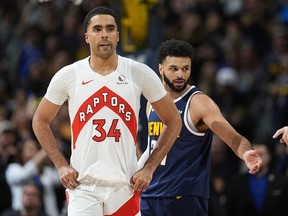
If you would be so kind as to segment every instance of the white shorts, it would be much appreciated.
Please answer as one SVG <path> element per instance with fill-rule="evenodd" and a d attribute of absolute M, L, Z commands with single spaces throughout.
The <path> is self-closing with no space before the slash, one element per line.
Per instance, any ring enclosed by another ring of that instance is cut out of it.
<path fill-rule="evenodd" d="M 134 191 L 130 185 L 121 185 L 121 187 L 100 187 L 93 185 L 87 185 L 81 184 L 74 189 L 70 190 L 66 189 L 66 195 L 68 211 L 68 216 L 132 216 L 140 216 L 140 195 L 139 191 Z"/>

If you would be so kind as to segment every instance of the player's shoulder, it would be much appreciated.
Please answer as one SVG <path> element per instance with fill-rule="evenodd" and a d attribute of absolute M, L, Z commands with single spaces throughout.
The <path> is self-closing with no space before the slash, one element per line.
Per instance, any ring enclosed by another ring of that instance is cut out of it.
<path fill-rule="evenodd" d="M 200 89 L 197 87 L 193 85 L 192 87 L 191 85 L 191 92 L 190 90 L 191 97 L 190 104 L 199 105 L 203 105 L 208 104 L 214 101 L 213 100 L 209 95 L 208 95 Z"/>

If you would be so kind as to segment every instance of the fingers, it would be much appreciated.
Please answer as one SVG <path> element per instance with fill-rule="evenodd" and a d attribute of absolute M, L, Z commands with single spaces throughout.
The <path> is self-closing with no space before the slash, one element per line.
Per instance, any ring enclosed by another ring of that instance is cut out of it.
<path fill-rule="evenodd" d="M 282 134 L 282 137 L 280 139 L 280 143 L 286 143 L 288 146 L 288 126 L 286 126 L 282 128 L 277 130 L 275 133 L 275 134 L 271 137 L 276 138 Z"/>
<path fill-rule="evenodd" d="M 260 156 L 258 155 L 257 150 L 249 150 L 244 153 L 243 157 L 247 166 L 249 169 L 249 173 L 252 174 L 256 174 L 254 173 L 258 172 L 262 165 L 262 160 Z"/>
<path fill-rule="evenodd" d="M 146 190 L 147 186 L 143 186 L 139 185 L 138 186 L 136 185 L 132 185 L 133 189 L 137 191 L 144 192 Z"/>
<path fill-rule="evenodd" d="M 144 191 L 146 190 L 148 186 L 150 181 L 148 181 L 143 178 L 144 179 L 137 178 L 134 176 L 132 176 L 131 180 L 130 178 L 130 183 L 134 190 L 140 191 Z"/>
<path fill-rule="evenodd" d="M 255 150 L 250 150 L 246 151 L 243 155 L 243 159 L 246 161 L 248 157 L 255 156 L 257 156 L 257 151 Z"/>
<path fill-rule="evenodd" d="M 284 128 L 280 128 L 282 129 L 277 130 L 273 136 L 271 137 L 276 138 L 279 136 L 279 135 L 284 133 Z"/>
<path fill-rule="evenodd" d="M 133 183 L 135 182 L 130 181 L 131 185 L 132 186 L 134 190 L 141 191 L 145 191 L 148 186 L 147 184 L 147 186 L 144 184 L 140 184 L 139 182 Z"/>
<path fill-rule="evenodd" d="M 259 171 L 260 168 L 262 164 L 259 160 L 258 162 L 249 169 L 249 173 L 252 174 L 254 174 Z"/>
<path fill-rule="evenodd" d="M 254 173 L 258 172 L 262 165 L 262 160 L 258 155 L 256 156 L 252 156 L 255 157 L 251 159 L 251 162 L 248 162 L 250 166 L 248 166 L 249 168 L 249 173 L 252 174 L 256 174 Z"/>
<path fill-rule="evenodd" d="M 60 180 L 63 186 L 68 189 L 72 189 L 78 186 L 79 184 L 78 180 L 77 182 L 78 173 L 75 169 L 70 166 L 65 166 L 67 167 L 61 167 L 63 168 L 59 169 Z"/>
<path fill-rule="evenodd" d="M 67 178 L 66 179 L 62 181 L 63 186 L 68 189 L 72 189 L 78 186 L 80 184 L 74 179 L 73 179 L 69 178 L 71 179 Z"/>
<path fill-rule="evenodd" d="M 281 140 L 283 141 L 281 142 L 285 142 L 288 146 L 288 127 L 284 127 L 284 130 L 283 135 Z"/>
<path fill-rule="evenodd" d="M 249 168 L 249 172 L 250 174 L 254 174 L 259 171 L 260 167 L 261 167 L 262 163 L 258 162 L 257 163 L 253 165 Z"/>

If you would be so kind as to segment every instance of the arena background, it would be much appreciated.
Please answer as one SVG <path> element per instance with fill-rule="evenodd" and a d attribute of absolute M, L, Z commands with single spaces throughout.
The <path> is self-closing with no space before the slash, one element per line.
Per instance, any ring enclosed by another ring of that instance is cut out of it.
<path fill-rule="evenodd" d="M 216 102 L 227 119 L 239 132 L 253 142 L 266 144 L 274 157 L 270 167 L 274 171 L 288 177 L 288 157 L 287 148 L 271 137 L 277 129 L 288 124 L 288 3 L 284 0 L 124 0 L 63 0 L 37 1 L 1 0 L 0 6 L 0 137 L 1 181 L 5 181 L 5 170 L 8 164 L 15 159 L 18 146 L 27 138 L 34 137 L 31 127 L 31 119 L 39 101 L 43 97 L 50 79 L 60 68 L 76 60 L 86 57 L 89 53 L 88 47 L 84 40 L 83 20 L 86 13 L 94 7 L 104 5 L 115 9 L 121 19 L 120 40 L 117 51 L 121 55 L 130 57 L 147 64 L 158 73 L 157 50 L 162 41 L 173 38 L 186 40 L 196 48 L 196 53 L 192 68 L 191 82 L 208 94 Z M 216 216 L 221 216 L 221 209 L 225 208 L 225 184 L 232 175 L 245 171 L 240 160 L 216 137 L 212 149 L 211 179 L 212 208 L 220 209 Z M 57 138 L 66 156 L 70 154 L 70 138 L 69 119 L 67 115 L 67 106 L 64 106 L 53 124 Z M 140 150 L 146 149 L 146 130 L 145 100 L 143 97 L 140 115 L 139 138 Z M 63 189 L 55 186 L 60 211 L 65 212 Z M 6 198 L 1 199 L 1 211 L 9 206 L 9 194 Z M 11 132 L 9 139 L 6 135 L 7 131 Z M 216 183 L 220 180 L 221 186 Z"/>

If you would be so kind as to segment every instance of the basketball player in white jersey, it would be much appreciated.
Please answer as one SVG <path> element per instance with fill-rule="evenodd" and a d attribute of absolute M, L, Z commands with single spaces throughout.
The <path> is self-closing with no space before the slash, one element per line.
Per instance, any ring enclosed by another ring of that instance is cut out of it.
<path fill-rule="evenodd" d="M 90 56 L 65 67 L 58 71 L 52 79 L 45 95 L 35 113 L 33 119 L 33 130 L 39 141 L 55 165 L 59 172 L 61 182 L 67 190 L 68 210 L 68 216 L 86 216 L 121 215 L 129 216 L 140 215 L 139 208 L 139 192 L 146 189 L 152 178 L 153 172 L 170 149 L 180 132 L 182 125 L 180 116 L 172 100 L 167 94 L 156 73 L 146 65 L 120 56 L 116 52 L 116 48 L 119 37 L 117 16 L 112 10 L 106 7 L 98 7 L 90 11 L 84 20 L 85 38 L 90 47 Z M 141 93 L 145 96 L 166 126 L 158 141 L 158 145 L 142 169 L 137 172 L 136 140 Z M 72 132 L 70 164 L 65 158 L 59 149 L 51 130 L 50 125 L 62 105 L 67 99 Z"/>

